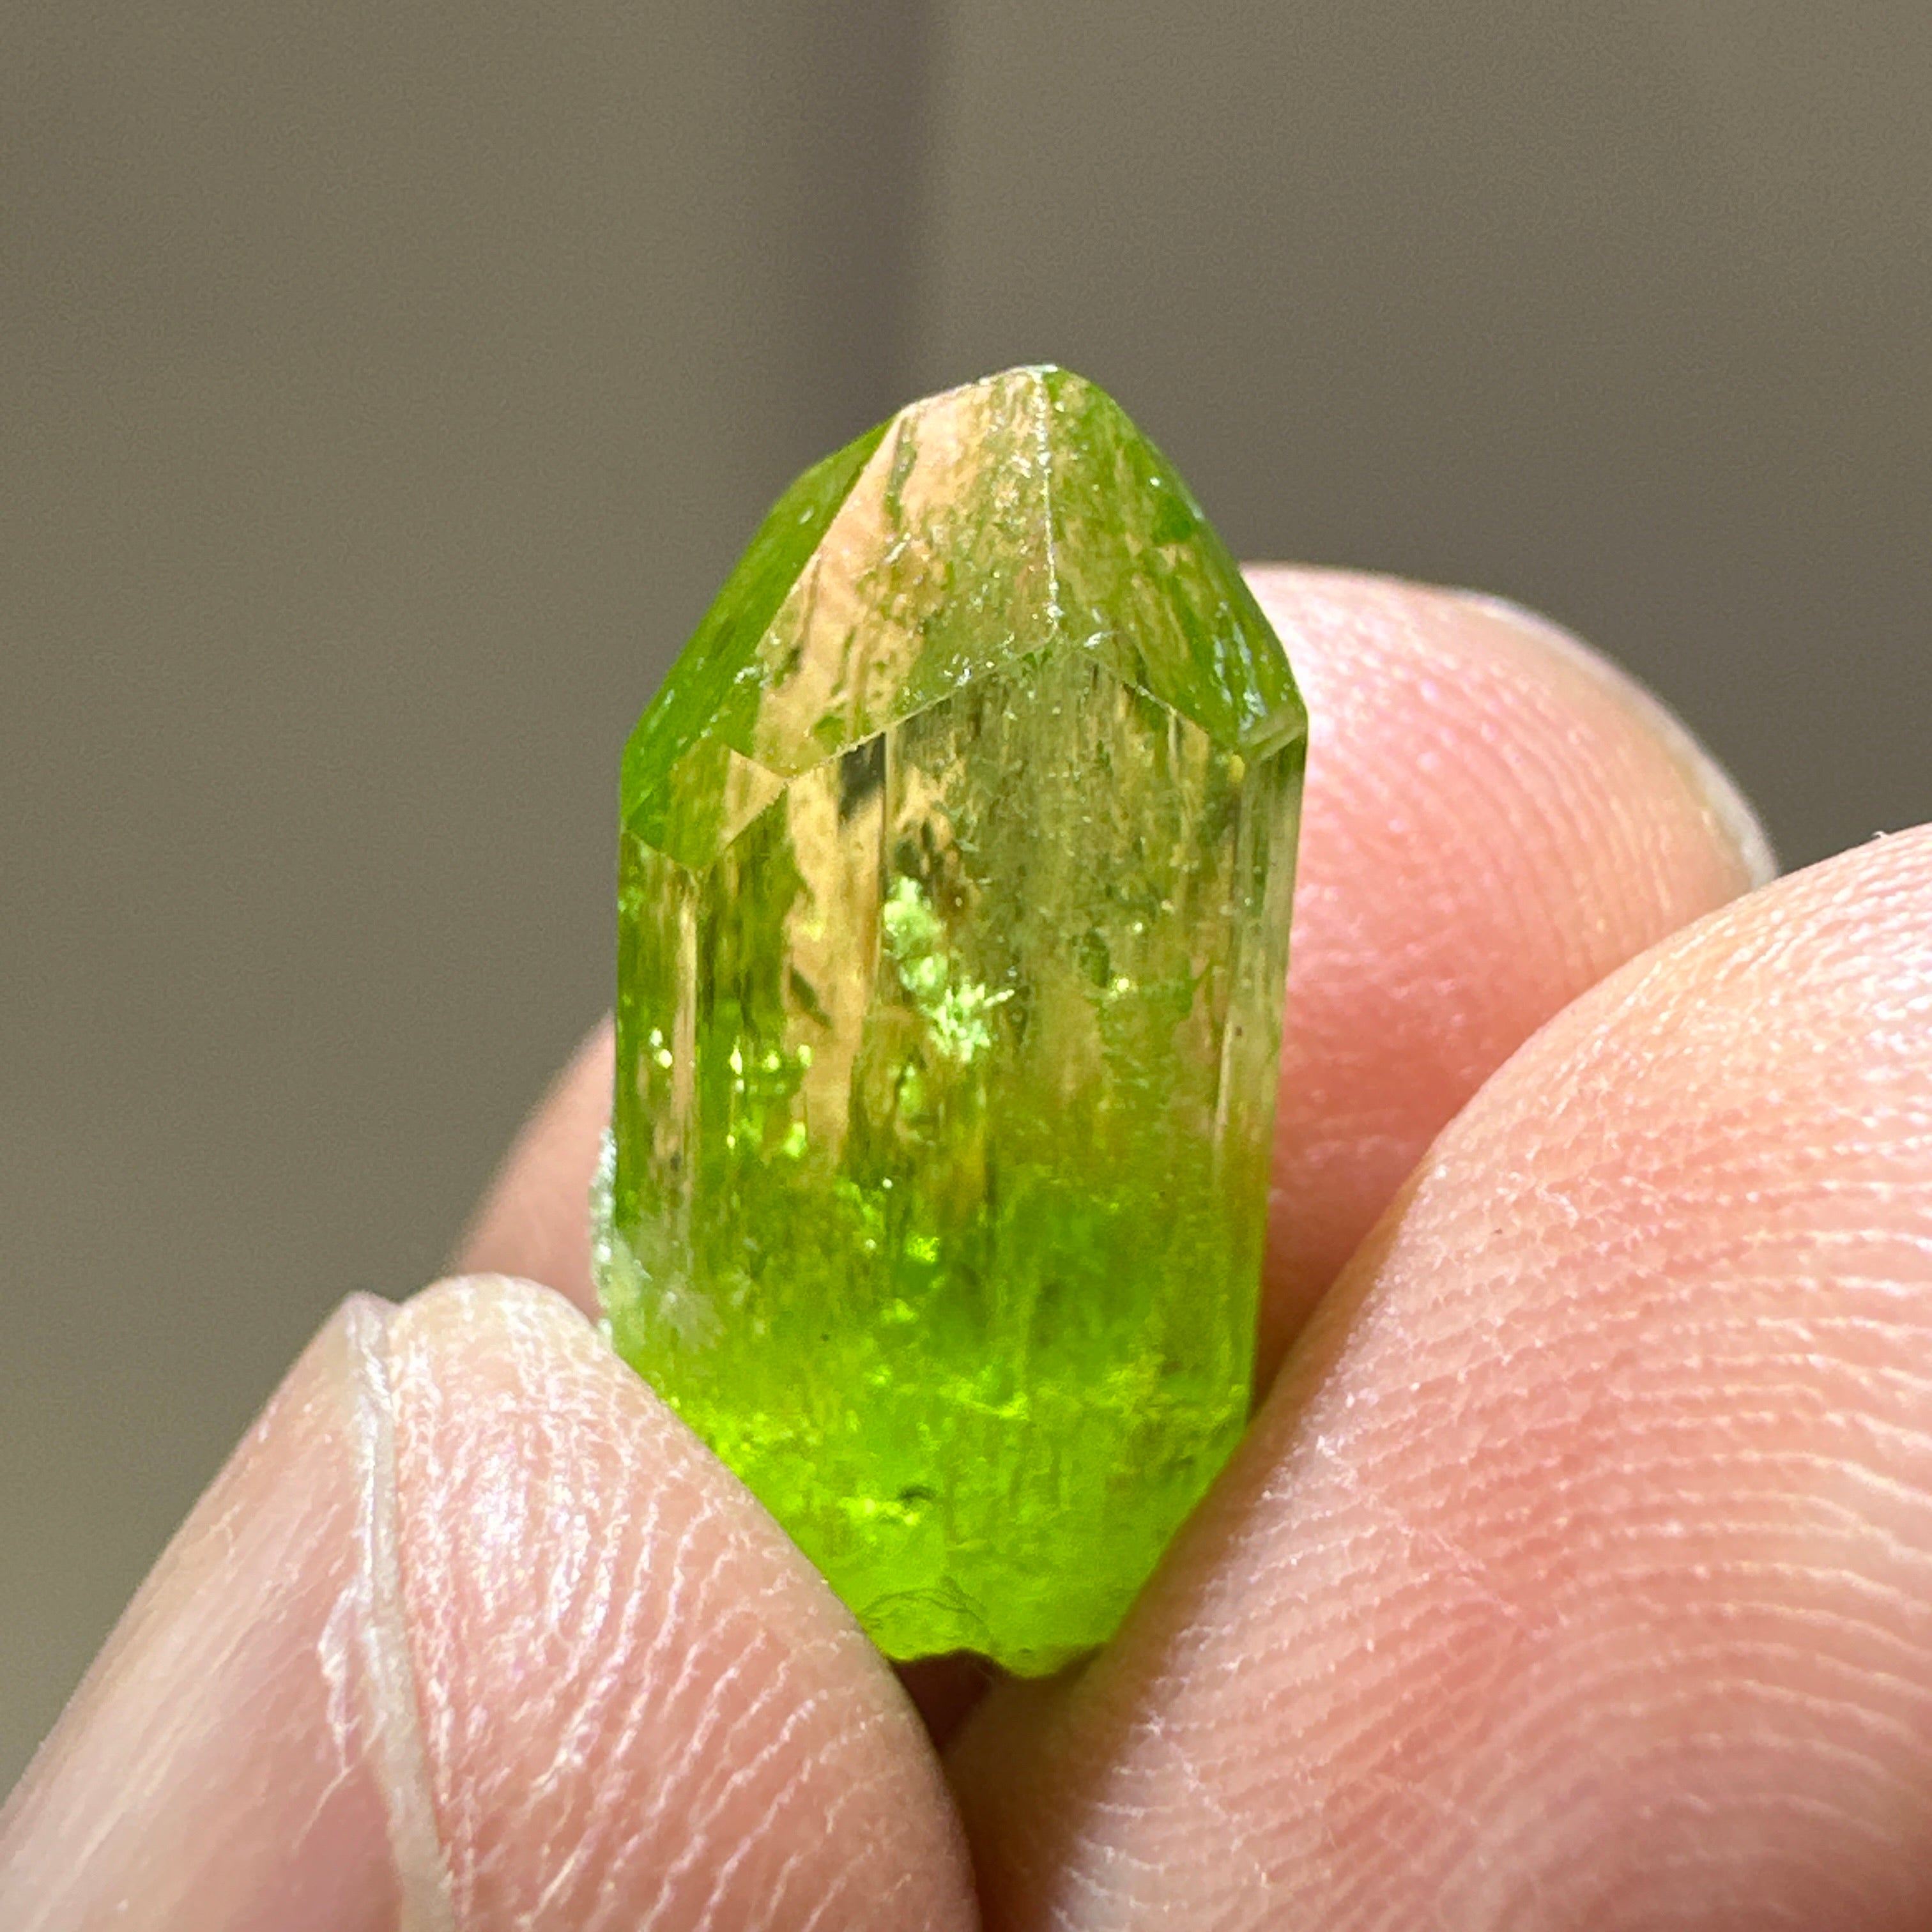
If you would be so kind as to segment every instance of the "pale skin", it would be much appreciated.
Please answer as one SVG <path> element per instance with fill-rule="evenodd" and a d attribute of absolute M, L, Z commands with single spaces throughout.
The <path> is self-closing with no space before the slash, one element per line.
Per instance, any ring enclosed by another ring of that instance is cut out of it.
<path fill-rule="evenodd" d="M 1248 1440 L 1106 1652 L 1051 1684 L 994 1687 L 928 1670 L 908 1692 L 760 1510 L 594 1336 L 583 1205 L 610 1072 L 608 1034 L 594 1033 L 513 1148 L 446 1283 L 403 1305 L 352 1303 L 320 1334 L 161 1562 L 0 1820 L 0 1922 L 11 1928 L 387 1932 L 387 1928 L 1912 1928 L 1932 1914 L 1932 827 L 1883 839 L 1776 885 L 1748 811 L 1676 726 L 1612 670 L 1530 619 L 1478 600 L 1360 579 L 1264 569 L 1253 575 L 1304 680 L 1314 718 L 1257 1414 Z"/>

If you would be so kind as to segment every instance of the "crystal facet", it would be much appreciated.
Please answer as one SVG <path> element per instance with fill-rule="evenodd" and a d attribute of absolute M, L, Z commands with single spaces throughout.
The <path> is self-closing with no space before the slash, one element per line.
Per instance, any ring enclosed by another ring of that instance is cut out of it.
<path fill-rule="evenodd" d="M 598 1270 L 616 1346 L 764 1502 L 891 1656 L 976 1650 L 1023 1674 L 1048 1671 L 1106 1637 L 1237 1438 L 1247 1415 L 1305 719 L 1281 646 L 1183 483 L 1108 396 L 1066 371 L 1020 369 L 918 403 L 800 478 L 772 510 L 629 741 L 622 774 L 614 1143 L 599 1206 Z"/>

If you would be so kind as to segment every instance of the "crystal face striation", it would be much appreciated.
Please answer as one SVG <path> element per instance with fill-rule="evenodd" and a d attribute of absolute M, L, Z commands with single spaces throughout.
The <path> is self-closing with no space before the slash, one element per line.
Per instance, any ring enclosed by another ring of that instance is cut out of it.
<path fill-rule="evenodd" d="M 628 742 L 622 784 L 616 1092 L 596 1249 L 615 1346 L 762 1500 L 890 1656 L 969 1649 L 1027 1675 L 1050 1670 L 1106 1638 L 1239 1436 L 1248 1411 L 1306 718 L 1280 643 L 1183 483 L 1108 395 L 1067 371 L 1019 369 L 918 403 L 802 476 L 772 511 Z"/>

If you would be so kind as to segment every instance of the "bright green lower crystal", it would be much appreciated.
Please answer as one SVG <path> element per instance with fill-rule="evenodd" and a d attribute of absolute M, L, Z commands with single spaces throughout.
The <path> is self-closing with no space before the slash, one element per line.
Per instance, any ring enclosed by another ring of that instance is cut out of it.
<path fill-rule="evenodd" d="M 1048 1671 L 1106 1638 L 1238 1438 L 1248 1411 L 1305 718 L 1280 644 L 1183 484 L 1107 396 L 1065 371 L 1021 369 L 921 402 L 803 476 L 773 510 L 631 739 L 623 770 L 614 1152 L 599 1210 L 598 1271 L 616 1346 L 764 1502 L 891 1656 L 971 1649 L 1024 1674 Z"/>

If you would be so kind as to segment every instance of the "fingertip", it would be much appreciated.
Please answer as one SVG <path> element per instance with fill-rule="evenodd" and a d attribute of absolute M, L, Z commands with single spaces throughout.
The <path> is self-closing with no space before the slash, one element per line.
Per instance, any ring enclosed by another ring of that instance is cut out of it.
<path fill-rule="evenodd" d="M 166 1550 L 0 1817 L 0 1924 L 29 1932 L 139 1922 L 160 1932 L 306 1932 L 440 1924 L 441 1877 L 415 1725 L 387 1528 L 393 1497 L 382 1364 L 388 1305 L 357 1296 L 326 1324 Z"/>
<path fill-rule="evenodd" d="M 1268 566 L 1250 574 L 1309 695 L 1311 738 L 1280 1094 L 1270 1258 L 1261 1347 L 1264 1376 L 1430 1142 L 1488 1076 L 1544 1022 L 1622 962 L 1762 880 L 1771 863 L 1762 831 L 1728 778 L 1655 699 L 1606 659 L 1546 622 L 1500 601 L 1378 578 Z"/>
<path fill-rule="evenodd" d="M 1714 914 L 1630 964 L 1541 1030 L 1448 1129 L 1318 1315 L 1236 1457 L 1112 1648 L 1065 1696 L 1028 1706 L 1000 1693 L 971 1721 L 952 1759 L 993 1921 L 1017 1928 L 1160 1922 L 1912 1928 L 1928 1922 L 1932 1817 L 1932 1408 L 1924 1374 L 1932 1306 L 1932 827 L 1867 846 Z"/>
<path fill-rule="evenodd" d="M 949 1801 L 919 1721 L 879 1655 L 778 1526 L 561 1297 L 531 1282 L 478 1276 L 437 1285 L 398 1312 L 389 1337 L 404 1595 L 441 1832 L 460 1924 L 585 1922 L 620 1900 L 667 1926 L 750 1923 L 937 1928 L 970 1922 L 970 1887 Z"/>
<path fill-rule="evenodd" d="M 529 1282 L 479 1276 L 437 1285 L 399 1309 L 358 1297 L 326 1325 L 174 1540 L 0 1818 L 0 1924 L 38 1932 L 136 1922 L 160 1932 L 476 1932 L 500 1924 L 842 1925 L 886 1931 L 971 1924 L 970 1882 L 951 1806 L 920 1722 L 884 1662 L 783 1534 L 560 1295 Z"/>

